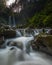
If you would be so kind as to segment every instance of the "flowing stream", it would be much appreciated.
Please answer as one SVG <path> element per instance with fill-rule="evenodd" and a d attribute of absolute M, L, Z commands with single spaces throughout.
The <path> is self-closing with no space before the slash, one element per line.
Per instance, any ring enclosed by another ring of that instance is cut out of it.
<path fill-rule="evenodd" d="M 17 33 L 22 37 L 17 37 L 18 38 L 8 39 L 6 40 L 5 44 L 6 48 L 5 49 L 0 49 L 0 65 L 52 65 L 52 57 L 44 53 L 41 52 L 35 51 L 32 50 L 32 47 L 30 45 L 32 40 L 33 41 L 34 40 L 34 37 L 33 36 L 27 37 L 21 35 L 20 32 Z M 15 43 L 16 42 L 18 46 L 11 46 L 11 42 L 13 43 L 14 42 Z M 7 45 L 9 41 L 9 46 Z M 22 47 L 22 49 L 20 47 Z M 19 46 L 19 47 L 18 47 Z"/>

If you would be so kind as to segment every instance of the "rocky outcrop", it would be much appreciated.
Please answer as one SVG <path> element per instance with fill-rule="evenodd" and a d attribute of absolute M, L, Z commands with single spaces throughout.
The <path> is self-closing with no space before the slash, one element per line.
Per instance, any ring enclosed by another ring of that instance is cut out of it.
<path fill-rule="evenodd" d="M 50 55 L 52 55 L 52 36 L 47 36 L 45 37 L 39 36 L 37 39 L 32 45 L 33 50 L 38 50 L 46 53 Z"/>
<path fill-rule="evenodd" d="M 11 28 L 10 26 L 5 25 L 1 27 L 0 30 L 0 36 L 4 36 L 6 38 L 12 38 L 16 36 L 16 31 Z"/>

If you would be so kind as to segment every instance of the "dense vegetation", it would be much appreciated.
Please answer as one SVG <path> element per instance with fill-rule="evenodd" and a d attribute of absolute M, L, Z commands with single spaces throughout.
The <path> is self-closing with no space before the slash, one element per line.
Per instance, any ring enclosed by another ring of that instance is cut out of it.
<path fill-rule="evenodd" d="M 0 5 L 0 23 L 2 23 L 2 22 L 6 24 L 7 23 L 8 25 L 9 20 L 9 16 L 12 16 L 12 18 L 14 14 L 14 16 L 18 27 L 18 23 L 19 25 L 22 24 L 23 26 L 24 27 L 30 27 L 37 28 L 48 27 L 52 28 L 52 0 L 30 0 L 30 2 L 27 1 L 29 0 L 20 0 L 19 2 L 21 6 L 22 3 L 23 7 L 23 8 L 20 13 L 14 13 L 12 10 L 12 8 L 17 4 L 11 4 L 13 5 L 9 8 L 6 7 L 4 3 L 5 1 L 6 0 L 1 0 Z M 24 24 L 25 25 L 23 25 L 23 24 Z"/>
<path fill-rule="evenodd" d="M 31 22 L 32 26 L 37 27 L 51 27 L 52 29 L 52 4 L 51 0 L 47 0 L 47 1 L 43 9 L 41 10 L 40 11 L 40 12 L 35 13 L 35 14 L 29 21 Z"/>

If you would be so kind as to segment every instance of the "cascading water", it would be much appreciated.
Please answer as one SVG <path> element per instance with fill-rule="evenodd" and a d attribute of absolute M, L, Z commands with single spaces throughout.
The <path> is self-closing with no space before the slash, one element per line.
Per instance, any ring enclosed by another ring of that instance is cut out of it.
<path fill-rule="evenodd" d="M 43 53 L 34 51 L 31 51 L 32 49 L 30 45 L 32 40 L 33 42 L 34 38 L 33 36 L 29 37 L 22 36 L 24 37 L 13 38 L 15 39 L 10 39 L 6 40 L 5 44 L 6 46 L 6 48 L 4 49 L 0 49 L 0 65 L 52 65 L 52 58 L 49 56 Z M 16 46 L 12 46 L 11 43 L 12 41 L 15 45 L 16 42 L 18 44 Z M 7 44 L 9 41 L 9 46 L 7 46 Z M 20 48 L 22 45 L 23 49 Z M 20 34 L 19 34 L 20 36 L 22 35 Z M 19 46 L 19 47 L 18 48 L 18 46 Z"/>
<path fill-rule="evenodd" d="M 10 26 L 16 27 L 16 24 L 15 24 L 15 17 L 13 16 L 13 17 L 9 16 L 9 24 Z M 13 24 L 12 24 L 12 21 L 13 21 Z M 12 19 L 14 19 L 12 20 Z"/>
<path fill-rule="evenodd" d="M 23 45 L 23 49 L 25 52 L 27 48 L 25 47 L 29 45 L 32 40 L 34 40 L 34 37 L 19 37 L 17 38 L 6 40 L 5 45 L 7 45 L 7 43 L 11 41 L 16 42 L 17 42 L 17 45 L 18 43 Z"/>
<path fill-rule="evenodd" d="M 0 49 L 0 65 L 9 65 L 9 63 L 12 64 L 12 62 L 8 62 L 12 60 L 14 61 L 15 57 L 14 58 L 15 55 L 15 51 L 17 50 L 13 49 L 12 51 L 12 47 L 7 47 L 4 49 Z M 10 57 L 11 57 L 11 58 L 10 59 Z"/>
<path fill-rule="evenodd" d="M 23 35 L 19 32 L 21 31 L 16 30 L 16 37 L 21 37 Z"/>
<path fill-rule="evenodd" d="M 34 36 L 35 36 L 39 35 L 39 31 L 35 30 L 34 32 Z"/>

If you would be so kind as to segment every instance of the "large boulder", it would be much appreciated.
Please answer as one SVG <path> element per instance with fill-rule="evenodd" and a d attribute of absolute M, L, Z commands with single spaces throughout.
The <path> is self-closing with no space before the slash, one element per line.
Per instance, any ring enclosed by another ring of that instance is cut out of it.
<path fill-rule="evenodd" d="M 33 45 L 32 46 L 33 50 L 37 50 L 45 52 L 51 55 L 52 55 L 52 36 L 46 35 L 48 36 L 39 36 L 35 42 L 31 44 Z"/>

